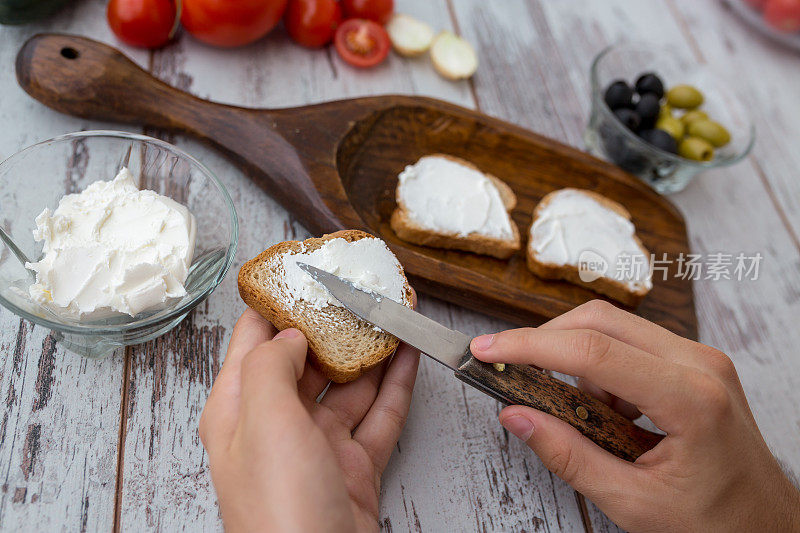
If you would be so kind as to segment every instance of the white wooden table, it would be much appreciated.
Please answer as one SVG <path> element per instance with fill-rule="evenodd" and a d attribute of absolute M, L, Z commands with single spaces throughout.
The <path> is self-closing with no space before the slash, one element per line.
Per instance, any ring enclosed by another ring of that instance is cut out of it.
<path fill-rule="evenodd" d="M 771 44 L 740 24 L 723 2 L 684 0 L 639 1 L 397 0 L 397 9 L 462 34 L 476 46 L 482 64 L 472 82 L 453 83 L 439 79 L 426 59 L 406 60 L 393 55 L 379 68 L 359 72 L 345 65 L 331 50 L 311 51 L 292 45 L 281 28 L 252 47 L 231 51 L 208 48 L 184 35 L 175 44 L 154 53 L 122 47 L 136 62 L 167 82 L 206 98 L 244 106 L 281 107 L 370 94 L 401 93 L 428 95 L 478 109 L 579 147 L 588 111 L 588 68 L 591 59 L 603 46 L 623 38 L 675 44 L 729 76 L 755 117 L 759 137 L 752 155 L 734 168 L 707 173 L 673 199 L 686 217 L 694 252 L 761 252 L 764 256 L 758 281 L 697 281 L 694 287 L 702 341 L 722 349 L 734 359 L 759 424 L 771 448 L 792 477 L 800 473 L 800 327 L 800 181 L 797 170 L 800 166 L 800 55 Z M 233 325 L 244 306 L 237 296 L 235 272 L 243 262 L 275 242 L 307 236 L 302 226 L 219 155 L 188 139 L 147 131 L 180 145 L 212 168 L 227 185 L 239 210 L 242 232 L 234 268 L 218 290 L 173 332 L 156 341 L 121 351 L 101 361 L 84 360 L 55 346 L 48 332 L 0 309 L 0 531 L 111 530 L 220 530 L 221 521 L 197 427 L 202 407 L 222 362 Z M 383 479 L 380 527 L 386 531 L 584 531 L 615 531 L 615 526 L 589 503 L 544 469 L 538 459 L 497 424 L 498 404 L 451 378 L 444 369 L 426 359 L 421 364 L 409 422 Z M 18 28 L 0 27 L 0 160 L 28 145 L 67 131 L 119 127 L 60 115 L 29 98 L 16 84 L 12 66 L 18 48 L 29 35 L 46 30 L 77 33 L 118 45 L 105 24 L 105 0 L 83 0 L 47 22 Z M 453 327 L 475 334 L 507 328 L 508 324 L 422 296 L 421 311 Z"/>

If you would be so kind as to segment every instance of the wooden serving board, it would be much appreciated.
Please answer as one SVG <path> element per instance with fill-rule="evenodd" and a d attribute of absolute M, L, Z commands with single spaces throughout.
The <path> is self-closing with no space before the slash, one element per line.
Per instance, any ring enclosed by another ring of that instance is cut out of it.
<path fill-rule="evenodd" d="M 539 279 L 526 268 L 524 251 L 505 261 L 468 253 L 417 246 L 402 242 L 389 227 L 398 172 L 423 155 L 438 152 L 462 157 L 509 184 L 519 199 L 512 216 L 526 237 L 533 208 L 544 195 L 563 186 L 591 189 L 620 203 L 629 210 L 643 243 L 659 260 L 663 255 L 672 260 L 665 279 L 656 271 L 653 289 L 635 312 L 685 337 L 698 337 L 691 282 L 677 277 L 675 258 L 690 251 L 684 219 L 671 203 L 631 175 L 588 154 L 503 121 L 438 100 L 406 96 L 381 96 L 338 101 L 290 109 L 264 110 L 223 105 L 200 99 L 160 82 L 111 47 L 82 37 L 49 34 L 32 37 L 21 49 L 16 62 L 18 82 L 30 95 L 58 111 L 92 119 L 135 123 L 194 135 L 219 149 L 298 218 L 310 231 L 320 234 L 347 228 L 363 229 L 383 238 L 397 255 L 416 290 L 519 324 L 537 324 L 597 297 L 597 293 L 568 283 Z M 242 221 L 242 231 L 258 231 Z"/>

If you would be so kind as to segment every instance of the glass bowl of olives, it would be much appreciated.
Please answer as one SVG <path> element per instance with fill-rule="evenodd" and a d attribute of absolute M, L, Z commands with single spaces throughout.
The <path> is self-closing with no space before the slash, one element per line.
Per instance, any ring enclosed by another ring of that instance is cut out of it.
<path fill-rule="evenodd" d="M 588 151 L 607 159 L 646 182 L 660 193 L 673 193 L 684 189 L 695 175 L 705 170 L 732 165 L 747 155 L 755 140 L 754 126 L 744 106 L 723 81 L 712 74 L 707 67 L 699 66 L 673 48 L 636 43 L 624 43 L 608 47 L 594 59 L 591 69 L 591 114 L 584 138 Z"/>

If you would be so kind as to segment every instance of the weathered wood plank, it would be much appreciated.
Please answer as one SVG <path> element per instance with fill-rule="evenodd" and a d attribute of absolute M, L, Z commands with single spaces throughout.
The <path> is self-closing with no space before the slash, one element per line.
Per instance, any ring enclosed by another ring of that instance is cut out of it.
<path fill-rule="evenodd" d="M 726 252 L 760 252 L 765 255 L 759 281 L 749 282 L 700 280 L 695 287 L 702 340 L 727 352 L 735 361 L 757 419 L 770 445 L 790 471 L 800 470 L 800 459 L 795 440 L 799 419 L 792 406 L 797 403 L 798 372 L 787 356 L 800 339 L 797 330 L 788 324 L 798 311 L 797 250 L 750 160 L 728 170 L 710 172 L 700 178 L 682 194 L 672 197 L 686 215 L 694 250 L 701 253 Z M 510 67 L 485 78 L 480 71 L 474 82 L 480 108 L 581 147 L 581 135 L 588 113 L 588 68 L 593 55 L 608 44 L 621 39 L 639 39 L 659 43 L 685 43 L 687 53 L 692 53 L 683 34 L 667 5 L 659 2 L 613 2 L 558 2 L 506 3 L 506 10 L 492 10 L 479 2 L 457 2 L 456 10 L 463 32 L 478 44 L 484 64 L 502 56 Z M 593 529 L 603 531 L 616 529 L 592 505 L 588 505 Z M 514 27 L 527 19 L 533 20 L 534 34 L 510 39 Z M 521 105 L 518 96 L 508 96 L 504 87 L 527 87 L 531 94 Z M 705 32 L 708 41 L 721 33 L 709 31 L 704 15 L 698 15 L 697 30 Z M 786 183 L 793 175 L 772 177 L 776 183 Z M 693 12 L 698 3 L 685 2 L 685 10 Z M 710 3 L 703 8 L 712 12 L 718 3 Z M 503 89 L 498 88 L 495 79 L 504 79 Z"/>
<path fill-rule="evenodd" d="M 11 531 L 27 530 L 52 531 L 61 529 L 90 530 L 110 528 L 113 521 L 119 423 L 121 368 L 119 358 L 111 358 L 100 362 L 88 361 L 55 346 L 53 335 L 4 311 L 0 317 L 4 340 L 0 344 L 0 353 L 3 357 L 1 385 L 5 401 L 0 428 L 0 464 L 2 479 L 0 487 L 0 529 Z M 110 384 L 98 390 L 98 384 Z"/>
<path fill-rule="evenodd" d="M 56 346 L 49 332 L 0 309 L 0 393 L 3 403 L 0 412 L 0 531 L 108 530 L 113 525 L 123 359 L 121 351 L 102 361 L 85 360 Z M 99 126 L 78 119 L 56 114 L 28 97 L 17 85 L 12 66 L 17 50 L 27 37 L 38 32 L 59 30 L 94 34 L 97 38 L 113 42 L 104 22 L 104 2 L 94 1 L 68 8 L 50 21 L 18 28 L 0 27 L 0 96 L 0 122 L 6 126 L 0 130 L 0 160 L 28 145 L 62 133 Z M 134 58 L 142 64 L 147 54 L 134 53 Z M 0 211 L 0 224 L 9 224 Z"/>
<path fill-rule="evenodd" d="M 465 387 L 433 362 L 422 363 L 410 421 L 383 481 L 382 528 L 389 530 L 421 529 L 434 531 L 455 528 L 499 530 L 535 529 L 543 525 L 551 529 L 580 530 L 583 523 L 572 491 L 527 457 L 519 443 L 511 442 L 496 420 L 498 404 Z M 230 275 L 205 305 L 174 333 L 136 352 L 131 371 L 125 445 L 121 523 L 123 527 L 154 527 L 199 530 L 217 529 L 219 524 L 213 491 L 197 436 L 197 421 L 211 382 L 217 371 L 234 321 L 242 309 L 235 286 L 235 276 Z M 290 44 L 280 30 L 262 42 L 235 52 L 209 49 L 185 37 L 179 43 L 154 55 L 153 72 L 163 79 L 205 97 L 240 105 L 283 107 L 346 97 L 393 92 L 430 95 L 473 106 L 469 83 L 450 83 L 438 77 L 426 58 L 408 61 L 395 56 L 373 71 L 354 70 L 329 51 L 309 51 Z M 190 141 L 177 137 L 175 142 L 197 155 L 217 172 L 229 188 L 240 213 L 242 232 L 235 268 L 273 242 L 306 236 L 306 231 L 268 197 L 216 155 Z M 420 306 L 428 314 L 467 331 L 491 331 L 508 326 L 437 301 L 422 298 Z M 445 2 L 399 2 L 398 8 L 442 27 L 451 27 Z M 213 338 L 213 350 L 188 352 L 181 341 L 204 330 Z"/>

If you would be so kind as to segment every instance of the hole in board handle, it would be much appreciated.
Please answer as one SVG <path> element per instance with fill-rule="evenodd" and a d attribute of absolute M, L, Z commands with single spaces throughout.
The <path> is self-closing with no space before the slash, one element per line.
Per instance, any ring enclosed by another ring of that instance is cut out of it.
<path fill-rule="evenodd" d="M 79 56 L 79 52 L 73 48 L 69 47 L 63 47 L 60 52 L 63 57 L 67 59 L 72 60 L 77 59 Z"/>

